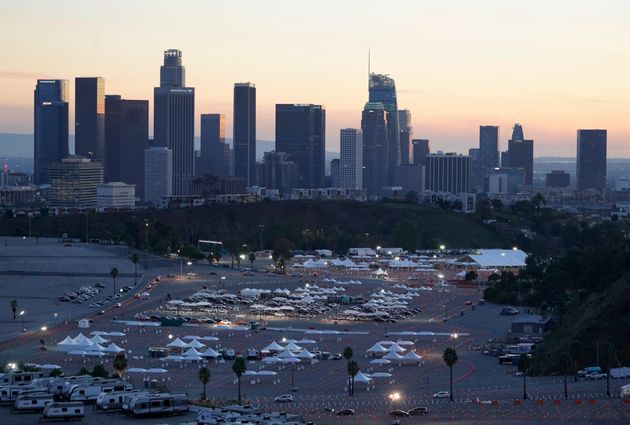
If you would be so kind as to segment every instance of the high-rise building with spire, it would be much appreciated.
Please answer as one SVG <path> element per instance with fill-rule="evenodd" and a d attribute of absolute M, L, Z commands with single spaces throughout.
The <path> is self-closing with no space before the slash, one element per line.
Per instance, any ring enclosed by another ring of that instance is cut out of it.
<path fill-rule="evenodd" d="M 369 103 L 381 103 L 386 113 L 387 127 L 387 138 L 388 162 L 386 180 L 382 185 L 393 184 L 395 178 L 396 168 L 401 164 L 400 133 L 396 89 L 394 80 L 387 75 L 371 73 L 369 75 Z"/>
<path fill-rule="evenodd" d="M 180 50 L 171 49 L 164 52 L 164 63 L 160 69 L 160 87 L 154 88 L 154 134 L 155 146 L 165 147 L 172 151 L 172 194 L 176 196 L 189 195 L 194 171 L 194 106 L 195 88 L 186 87 L 185 80 L 185 69 L 182 64 L 182 54 Z"/>
<path fill-rule="evenodd" d="M 525 170 L 525 185 L 529 186 L 533 186 L 533 158 L 534 144 L 533 140 L 524 139 L 524 134 L 522 126 L 518 123 L 513 126 L 512 138 L 508 142 L 508 149 L 505 157 L 502 156 L 501 166 L 511 168 L 521 168 Z"/>
<path fill-rule="evenodd" d="M 68 80 L 38 80 L 34 93 L 34 183 L 39 184 L 50 183 L 48 170 L 53 164 L 61 162 L 69 153 L 68 141 L 69 137 L 68 112 Z"/>

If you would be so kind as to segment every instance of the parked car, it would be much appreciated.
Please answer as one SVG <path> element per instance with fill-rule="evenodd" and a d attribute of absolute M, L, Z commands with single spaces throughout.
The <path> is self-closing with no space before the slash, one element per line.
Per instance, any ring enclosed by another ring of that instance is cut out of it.
<path fill-rule="evenodd" d="M 293 402 L 293 396 L 289 394 L 285 394 L 279 396 L 274 399 L 274 402 L 279 403 Z"/>
<path fill-rule="evenodd" d="M 449 392 L 447 391 L 440 391 L 434 394 L 433 393 L 433 398 L 449 398 Z"/>
<path fill-rule="evenodd" d="M 586 375 L 587 380 L 588 379 L 595 380 L 601 379 L 605 379 L 607 376 L 607 374 L 602 372 L 592 372 Z"/>
<path fill-rule="evenodd" d="M 428 408 L 426 407 L 415 407 L 408 411 L 409 415 L 412 416 L 427 415 L 428 413 Z"/>
<path fill-rule="evenodd" d="M 338 416 L 350 416 L 355 415 L 355 410 L 351 409 L 341 409 L 343 410 L 339 410 L 336 414 Z"/>
<path fill-rule="evenodd" d="M 332 356 L 332 360 L 338 360 L 342 359 L 342 355 L 338 353 Z"/>
<path fill-rule="evenodd" d="M 407 417 L 411 415 L 406 411 L 402 410 L 401 410 L 393 410 L 389 412 L 389 415 L 393 417 Z"/>

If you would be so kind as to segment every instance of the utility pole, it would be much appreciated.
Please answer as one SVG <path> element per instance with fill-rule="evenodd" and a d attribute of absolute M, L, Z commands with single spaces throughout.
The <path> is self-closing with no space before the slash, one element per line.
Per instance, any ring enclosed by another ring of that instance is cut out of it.
<path fill-rule="evenodd" d="M 86 243 L 89 243 L 89 210 L 86 209 Z"/>
<path fill-rule="evenodd" d="M 259 225 L 259 230 L 260 240 L 259 242 L 261 252 L 263 249 L 263 242 L 262 237 L 264 226 L 265 225 L 261 225 L 263 224 Z"/>
<path fill-rule="evenodd" d="M 146 274 L 147 264 L 147 254 L 149 249 L 148 238 L 148 225 L 149 227 L 148 219 L 144 219 L 145 225 L 145 245 L 144 262 L 144 266 L 145 272 Z"/>

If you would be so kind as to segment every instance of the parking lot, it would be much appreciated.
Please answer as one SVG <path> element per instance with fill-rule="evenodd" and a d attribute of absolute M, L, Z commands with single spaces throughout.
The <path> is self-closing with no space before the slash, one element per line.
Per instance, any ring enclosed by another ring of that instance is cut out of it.
<path fill-rule="evenodd" d="M 196 375 L 201 361 L 180 361 L 149 357 L 149 347 L 165 347 L 174 340 L 191 341 L 191 336 L 199 336 L 204 346 L 198 349 L 228 350 L 245 355 L 251 348 L 260 351 L 274 341 L 285 347 L 292 339 L 308 351 L 320 355 L 293 363 L 270 364 L 259 359 L 247 361 L 247 370 L 256 374 L 244 375 L 241 382 L 244 398 L 255 405 L 277 409 L 276 396 L 291 394 L 295 401 L 281 405 L 282 409 L 302 413 L 320 423 L 385 423 L 389 410 L 428 406 L 431 419 L 449 420 L 474 418 L 491 421 L 507 416 L 524 422 L 533 415 L 544 420 L 580 421 L 585 419 L 618 420 L 626 417 L 628 407 L 618 399 L 607 401 L 600 398 L 605 390 L 605 381 L 569 382 L 570 399 L 554 405 L 553 399 L 563 398 L 563 377 L 528 377 L 529 398 L 544 400 L 542 405 L 535 401 L 514 404 L 522 395 L 522 380 L 513 366 L 500 366 L 496 357 L 483 355 L 479 349 L 490 339 L 505 337 L 511 318 L 500 314 L 502 306 L 478 305 L 479 293 L 475 288 L 412 289 L 404 283 L 362 278 L 360 284 L 348 284 L 350 278 L 329 272 L 316 276 L 289 277 L 256 272 L 247 276 L 241 271 L 202 264 L 188 266 L 178 262 L 149 257 L 147 273 L 116 307 L 113 302 L 97 308 L 65 302 L 56 304 L 59 294 L 82 285 L 66 285 L 43 296 L 52 306 L 42 307 L 42 316 L 54 310 L 74 318 L 88 318 L 93 321 L 89 329 L 78 329 L 73 319 L 67 326 L 51 324 L 46 333 L 47 351 L 39 351 L 38 338 L 22 338 L 19 343 L 3 346 L 2 355 L 4 361 L 20 359 L 39 364 L 59 364 L 68 375 L 102 362 L 111 370 L 111 357 L 96 358 L 55 351 L 55 343 L 81 332 L 122 332 L 124 336 L 110 338 L 112 342 L 126 349 L 131 368 L 163 368 L 169 372 L 162 374 L 127 373 L 128 378 L 138 387 L 147 378 L 172 392 L 183 392 L 197 399 L 202 389 Z M 115 253 L 108 247 L 75 247 L 85 253 L 74 257 L 72 269 L 106 273 L 113 263 L 127 275 L 120 281 L 133 282 L 133 266 L 122 251 Z M 212 399 L 235 400 L 237 391 L 236 378 L 231 369 L 232 360 L 204 360 L 212 373 L 207 392 Z M 378 365 L 366 351 L 375 344 L 386 341 L 411 343 L 402 354 L 412 351 L 422 358 L 418 363 L 391 362 Z M 348 397 L 346 359 L 332 360 L 347 346 L 351 347 L 362 374 L 378 376 L 367 383 L 355 385 L 355 397 Z M 369 307 L 331 303 L 328 298 L 342 295 L 391 304 L 389 320 L 380 320 Z M 449 390 L 449 372 L 441 357 L 446 347 L 456 348 L 459 358 L 454 368 L 454 403 L 432 398 L 435 393 Z M 2 276 L 22 288 L 21 293 L 29 293 L 48 276 L 27 276 L 28 280 L 20 281 L 21 276 Z M 187 320 L 180 326 L 152 326 L 137 320 L 182 316 Z M 240 292 L 245 289 L 269 291 L 271 296 L 244 302 Z M 356 409 L 355 417 L 337 417 L 325 410 Z M 69 247 L 49 247 L 51 262 L 57 261 Z M 99 281 L 111 286 L 111 277 L 80 278 L 83 283 Z M 627 380 L 614 380 L 611 387 L 614 395 Z M 405 424 L 427 421 L 422 418 L 403 418 Z M 157 275 L 163 276 L 159 282 L 146 287 Z M 96 257 L 107 259 L 96 268 Z M 258 322 L 258 329 L 250 329 L 249 322 Z M 141 292 L 147 292 L 149 297 L 135 298 Z M 7 301 L 6 322 L 11 323 Z M 402 300 L 405 308 L 392 307 Z M 401 395 L 394 401 L 390 395 L 394 393 Z M 304 298 L 313 302 L 299 303 Z"/>

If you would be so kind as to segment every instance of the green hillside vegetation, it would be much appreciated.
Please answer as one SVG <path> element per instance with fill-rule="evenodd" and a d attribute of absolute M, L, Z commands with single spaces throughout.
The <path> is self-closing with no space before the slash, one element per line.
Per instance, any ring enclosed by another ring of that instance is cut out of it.
<path fill-rule="evenodd" d="M 496 247 L 501 245 L 500 239 L 493 231 L 475 222 L 473 217 L 438 208 L 400 203 L 320 202 L 290 201 L 243 204 L 228 204 L 196 208 L 89 214 L 89 237 L 128 242 L 133 246 L 142 247 L 145 240 L 145 219 L 149 220 L 148 237 L 151 249 L 157 252 L 179 249 L 183 245 L 194 243 L 199 239 L 208 239 L 226 241 L 232 240 L 255 249 L 259 249 L 261 224 L 264 248 L 272 248 L 279 238 L 286 238 L 298 249 L 330 248 L 341 253 L 354 246 L 393 246 L 407 249 L 436 248 L 441 244 L 451 247 Z M 75 238 L 84 238 L 86 231 L 86 215 L 38 217 L 32 219 L 33 234 L 59 237 L 64 232 Z M 27 219 L 0 220 L 0 233 L 7 235 L 23 235 L 29 231 Z"/>

